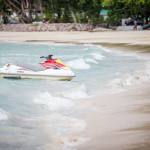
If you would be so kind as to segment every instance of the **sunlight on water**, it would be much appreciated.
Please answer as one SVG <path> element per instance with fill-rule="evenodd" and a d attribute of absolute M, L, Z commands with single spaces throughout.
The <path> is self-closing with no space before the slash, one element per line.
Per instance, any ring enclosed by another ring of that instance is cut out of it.
<path fill-rule="evenodd" d="M 126 85 L 131 85 L 145 80 L 149 80 L 150 66 L 146 59 L 137 57 L 134 53 L 124 53 L 114 52 L 101 46 L 87 45 L 58 44 L 48 43 L 38 43 L 34 44 L 28 43 L 24 44 L 6 43 L 0 43 L 0 67 L 4 67 L 6 59 L 10 59 L 28 63 L 36 64 L 40 62 L 40 56 L 45 56 L 51 54 L 55 55 L 53 57 L 61 60 L 70 67 L 77 76 L 71 81 L 57 81 L 33 79 L 20 79 L 16 80 L 10 79 L 0 79 L 0 144 L 0 148 L 4 149 L 5 148 L 9 150 L 22 149 L 20 150 L 48 149 L 52 148 L 54 149 L 64 147 L 69 149 L 74 144 L 72 138 L 72 133 L 83 131 L 86 125 L 85 121 L 78 119 L 75 117 L 83 113 L 87 113 L 93 106 L 87 105 L 89 106 L 84 105 L 80 106 L 78 102 L 83 98 L 86 102 L 86 98 L 103 93 L 112 93 L 123 91 L 122 88 Z M 84 141 L 82 137 L 78 138 L 77 138 L 76 142 Z"/>

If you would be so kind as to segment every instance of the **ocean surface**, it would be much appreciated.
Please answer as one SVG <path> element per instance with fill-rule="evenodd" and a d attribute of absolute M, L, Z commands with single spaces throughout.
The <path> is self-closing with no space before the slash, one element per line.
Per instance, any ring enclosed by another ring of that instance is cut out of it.
<path fill-rule="evenodd" d="M 142 57 L 133 52 L 113 51 L 99 45 L 92 45 L 88 44 L 82 45 L 65 44 L 45 43 L 16 43 L 0 42 L 0 67 L 2 67 L 6 64 L 6 60 L 10 59 L 28 63 L 36 64 L 41 62 L 40 56 L 45 56 L 53 54 L 53 57 L 61 60 L 70 67 L 77 76 L 71 81 L 57 81 L 34 79 L 0 79 L 0 150 L 68 150 L 72 150 L 75 145 L 86 140 L 86 137 L 79 137 L 75 134 L 82 131 L 86 128 L 86 123 L 84 120 L 76 119 L 82 114 L 97 110 L 97 107 L 86 103 L 87 98 L 91 98 L 92 102 L 92 97 L 103 94 L 113 94 L 124 91 L 124 87 L 147 81 L 150 77 L 150 62 L 148 57 Z"/>

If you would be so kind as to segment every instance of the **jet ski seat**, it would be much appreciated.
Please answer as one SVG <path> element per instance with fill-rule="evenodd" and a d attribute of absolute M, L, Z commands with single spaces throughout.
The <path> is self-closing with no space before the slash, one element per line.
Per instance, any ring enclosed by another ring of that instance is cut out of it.
<path fill-rule="evenodd" d="M 47 69 L 43 66 L 39 64 L 35 65 L 25 63 L 12 60 L 7 60 L 8 65 L 9 64 L 12 64 L 18 66 L 23 67 L 23 68 L 31 70 L 35 72 L 42 71 L 46 70 Z"/>

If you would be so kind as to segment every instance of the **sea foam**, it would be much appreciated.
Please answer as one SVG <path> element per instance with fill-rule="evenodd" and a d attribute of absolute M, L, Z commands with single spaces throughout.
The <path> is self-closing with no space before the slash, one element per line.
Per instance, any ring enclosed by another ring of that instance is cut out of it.
<path fill-rule="evenodd" d="M 47 106 L 49 106 L 47 107 L 51 110 L 58 110 L 62 108 L 67 108 L 72 106 L 73 104 L 74 103 L 69 100 L 61 97 L 55 97 L 50 94 L 51 93 L 45 92 L 45 93 L 41 93 L 37 96 L 39 97 L 34 98 L 34 102 L 39 104 L 43 104 Z"/>
<path fill-rule="evenodd" d="M 93 59 L 89 58 L 85 59 L 86 63 L 87 62 L 98 64 L 98 62 Z"/>
<path fill-rule="evenodd" d="M 91 53 L 91 54 L 95 59 L 100 60 L 102 60 L 106 57 L 98 53 Z"/>
<path fill-rule="evenodd" d="M 76 89 L 71 90 L 73 91 L 65 92 L 64 91 L 63 96 L 70 99 L 75 99 L 88 98 L 89 96 L 87 93 L 87 89 L 85 85 L 83 84 L 82 84 Z"/>
<path fill-rule="evenodd" d="M 3 111 L 5 110 L 0 109 L 0 121 L 7 120 L 8 118 L 8 116 L 7 112 Z"/>
<path fill-rule="evenodd" d="M 109 49 L 105 47 L 101 46 L 101 50 L 105 51 L 106 52 L 110 53 L 113 52 Z"/>
<path fill-rule="evenodd" d="M 116 79 L 111 80 L 110 84 L 112 87 L 113 88 L 118 88 L 126 86 L 129 86 L 134 84 L 138 84 L 143 82 L 148 81 L 150 80 L 150 74 L 146 73 L 142 72 L 144 73 L 137 73 L 136 75 L 136 73 L 132 75 L 128 74 L 128 75 L 125 76 L 127 77 L 118 78 L 114 78 Z"/>
<path fill-rule="evenodd" d="M 79 58 L 81 59 L 77 59 L 67 62 L 67 64 L 68 66 L 74 68 L 74 69 L 78 69 L 83 70 L 81 69 L 85 70 L 83 69 L 87 70 L 91 68 L 91 66 L 85 62 L 83 58 Z"/>
<path fill-rule="evenodd" d="M 81 143 L 86 141 L 88 139 L 77 135 L 74 135 L 74 133 L 78 133 L 84 131 L 84 130 L 86 126 L 86 122 L 83 120 L 66 116 L 56 113 L 55 113 L 49 116 L 49 126 L 51 130 L 50 130 L 52 134 L 51 133 L 52 138 L 52 142 L 49 143 L 48 147 L 53 147 L 53 149 L 69 150 L 73 150 L 75 146 Z M 57 145 L 53 143 L 57 142 Z M 55 141 L 56 139 L 57 141 Z"/>

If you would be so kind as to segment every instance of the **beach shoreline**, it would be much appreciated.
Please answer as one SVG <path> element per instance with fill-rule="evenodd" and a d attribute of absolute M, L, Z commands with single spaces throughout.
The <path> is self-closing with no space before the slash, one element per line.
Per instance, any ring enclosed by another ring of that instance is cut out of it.
<path fill-rule="evenodd" d="M 0 42 L 13 42 L 17 43 L 21 42 L 26 43 L 53 43 L 72 44 L 80 45 L 87 44 L 100 45 L 113 50 L 130 51 L 136 52 L 142 54 L 149 52 L 150 52 L 150 30 L 146 30 L 148 31 L 115 31 L 95 32 L 90 32 L 86 31 L 80 32 L 76 31 L 72 32 L 4 32 L 0 32 Z"/>
<path fill-rule="evenodd" d="M 150 146 L 149 138 L 150 136 L 150 113 L 149 109 L 150 99 L 149 89 L 150 89 L 149 81 L 142 83 L 124 87 L 125 91 L 120 93 L 98 96 L 91 99 L 86 99 L 94 104 L 92 105 L 97 107 L 99 111 L 90 111 L 89 114 L 84 114 L 77 117 L 80 119 L 86 121 L 87 125 L 86 129 L 78 135 L 82 137 L 89 138 L 87 142 L 79 144 L 76 148 L 78 150 L 117 150 L 122 150 L 126 149 L 131 150 L 148 150 Z M 88 44 L 92 44 L 101 45 L 109 48 L 115 51 L 115 50 L 139 52 L 141 56 L 143 54 L 149 55 L 150 49 L 150 31 L 114 31 L 110 32 L 0 32 L 1 36 L 0 37 L 0 42 L 23 42 L 27 43 L 34 42 L 52 42 L 57 43 Z M 141 51 L 137 51 L 138 48 Z M 139 47 L 135 49 L 135 47 Z"/>

